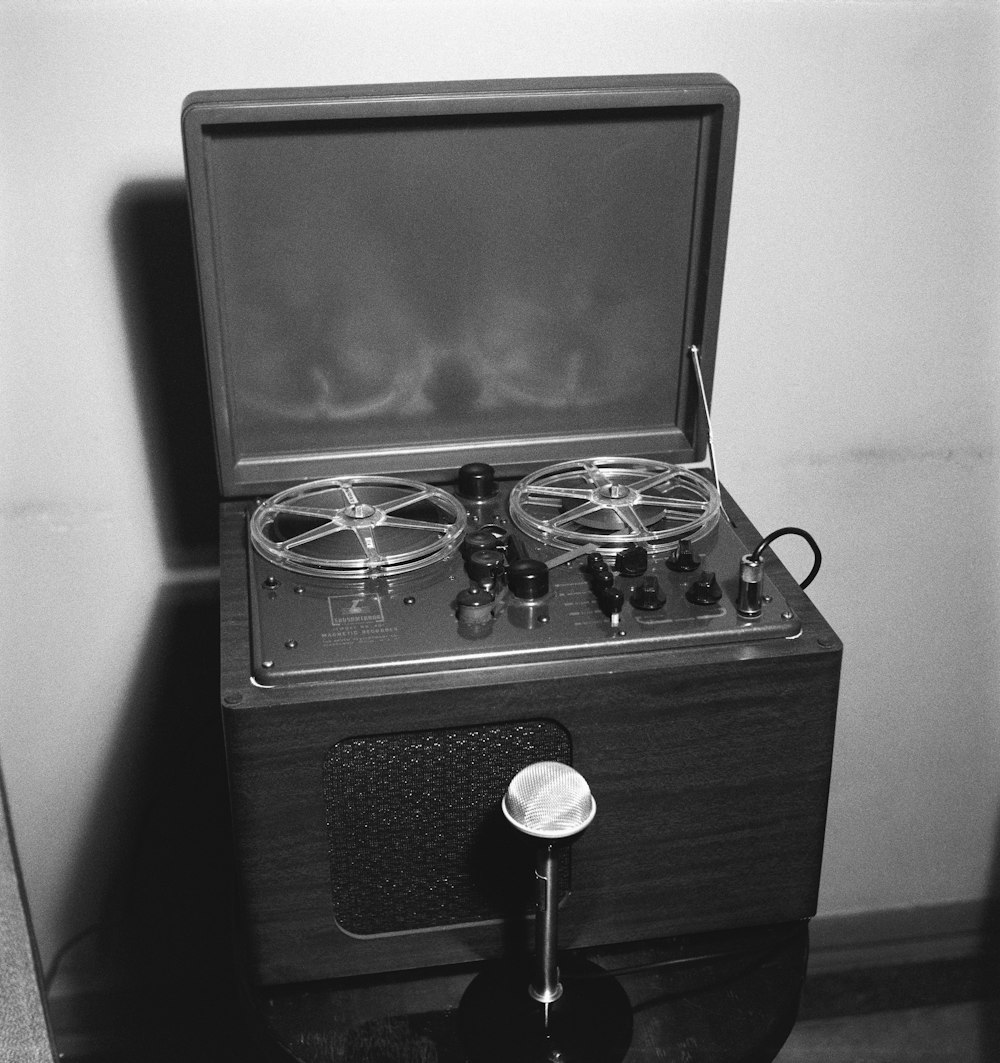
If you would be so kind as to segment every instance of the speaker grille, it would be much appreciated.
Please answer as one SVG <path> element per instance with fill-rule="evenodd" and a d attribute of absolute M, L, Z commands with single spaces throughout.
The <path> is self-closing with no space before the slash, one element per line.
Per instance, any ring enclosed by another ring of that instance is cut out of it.
<path fill-rule="evenodd" d="M 364 936 L 497 919 L 525 912 L 532 904 L 532 844 L 505 822 L 499 804 L 513 776 L 535 761 L 572 762 L 569 732 L 552 720 L 535 720 L 487 726 L 347 738 L 329 749 L 324 771 L 332 895 L 337 923 L 348 933 Z M 568 891 L 568 865 L 561 869 L 560 891 Z"/>

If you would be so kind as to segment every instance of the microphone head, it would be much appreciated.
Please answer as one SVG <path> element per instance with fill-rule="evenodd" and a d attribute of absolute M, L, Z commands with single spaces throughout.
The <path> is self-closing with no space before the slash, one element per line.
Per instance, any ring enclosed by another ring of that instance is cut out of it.
<path fill-rule="evenodd" d="M 560 839 L 570 837 L 582 831 L 593 819 L 596 812 L 596 803 L 585 779 L 571 766 L 559 762 L 543 761 L 530 765 L 518 773 L 511 782 L 502 803 L 503 813 L 510 823 L 521 832 L 539 839 Z"/>

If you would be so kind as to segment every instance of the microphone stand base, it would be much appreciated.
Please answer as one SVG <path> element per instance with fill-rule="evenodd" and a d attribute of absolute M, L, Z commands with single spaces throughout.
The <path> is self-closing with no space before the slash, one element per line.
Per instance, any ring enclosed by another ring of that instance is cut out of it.
<path fill-rule="evenodd" d="M 472 1063 L 618 1063 L 626 1056 L 632 1037 L 632 1007 L 621 984 L 595 963 L 574 957 L 564 957 L 559 961 L 563 994 L 547 1006 L 533 999 L 528 990 L 530 976 L 526 970 L 511 964 L 488 966 L 473 980 L 463 996 L 459 1011 L 463 1041 Z"/>

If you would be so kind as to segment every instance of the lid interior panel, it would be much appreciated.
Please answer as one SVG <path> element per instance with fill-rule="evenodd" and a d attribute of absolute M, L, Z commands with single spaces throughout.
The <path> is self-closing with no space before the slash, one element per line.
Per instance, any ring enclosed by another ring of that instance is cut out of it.
<path fill-rule="evenodd" d="M 193 213 L 223 485 L 235 490 L 339 473 L 418 471 L 427 475 L 481 455 L 503 466 L 602 452 L 694 451 L 697 416 L 683 351 L 701 338 L 712 216 L 705 203 L 715 195 L 716 107 L 602 107 L 592 109 L 239 121 L 237 116 L 200 127 Z"/>

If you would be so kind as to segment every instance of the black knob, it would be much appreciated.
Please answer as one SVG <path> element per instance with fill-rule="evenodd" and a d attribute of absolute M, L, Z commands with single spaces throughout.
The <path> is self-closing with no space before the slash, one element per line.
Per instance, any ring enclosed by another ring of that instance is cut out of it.
<path fill-rule="evenodd" d="M 471 579 L 480 584 L 492 584 L 496 582 L 504 566 L 504 555 L 497 549 L 480 549 L 470 554 L 467 564 L 468 575 Z"/>
<path fill-rule="evenodd" d="M 690 540 L 681 540 L 671 555 L 666 561 L 667 567 L 674 571 L 683 572 L 695 571 L 700 566 L 700 558 L 692 552 Z"/>
<path fill-rule="evenodd" d="M 648 552 L 642 545 L 633 545 L 620 552 L 617 556 L 615 566 L 620 573 L 627 577 L 635 577 L 644 574 L 648 567 Z"/>
<path fill-rule="evenodd" d="M 461 623 L 470 624 L 483 624 L 492 618 L 493 596 L 480 587 L 471 587 L 459 593 L 456 600 L 458 618 Z"/>
<path fill-rule="evenodd" d="M 543 562 L 533 559 L 525 559 L 512 562 L 507 569 L 507 583 L 510 591 L 516 598 L 526 601 L 535 601 L 545 596 L 549 589 L 549 572 L 547 567 Z"/>
<path fill-rule="evenodd" d="M 706 606 L 711 605 L 720 600 L 723 592 L 717 581 L 715 573 L 710 571 L 703 571 L 687 591 L 685 597 L 693 604 Z"/>
<path fill-rule="evenodd" d="M 461 552 L 466 561 L 476 550 L 487 549 L 504 550 L 509 546 L 510 536 L 507 530 L 497 525 L 490 524 L 473 529 L 467 532 L 462 544 Z"/>
<path fill-rule="evenodd" d="M 490 498 L 496 495 L 498 490 L 495 481 L 495 471 L 492 466 L 481 462 L 474 462 L 463 465 L 460 469 L 458 475 L 458 491 L 461 496 L 469 499 L 480 500 Z"/>
<path fill-rule="evenodd" d="M 637 609 L 645 611 L 653 611 L 662 607 L 665 603 L 665 596 L 662 591 L 657 576 L 647 576 L 641 584 L 637 584 L 633 589 L 630 598 L 631 604 Z"/>

